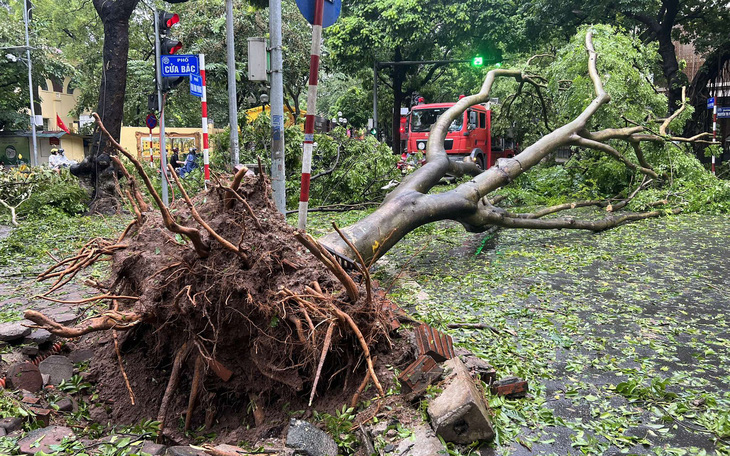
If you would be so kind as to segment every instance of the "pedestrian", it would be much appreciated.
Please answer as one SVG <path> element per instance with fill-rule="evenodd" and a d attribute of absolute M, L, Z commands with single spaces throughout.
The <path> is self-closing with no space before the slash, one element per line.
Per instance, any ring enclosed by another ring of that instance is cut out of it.
<path fill-rule="evenodd" d="M 59 148 L 58 151 L 57 160 L 58 164 L 58 168 L 65 167 L 65 168 L 69 167 L 74 164 L 76 164 L 76 161 L 68 159 L 65 155 L 65 151 L 63 148 Z"/>
<path fill-rule="evenodd" d="M 198 167 L 197 160 L 197 150 L 195 147 L 191 147 L 186 158 L 184 165 L 180 168 L 177 171 L 180 176 L 184 178 L 191 172 Z"/>
<path fill-rule="evenodd" d="M 51 169 L 56 171 L 59 169 L 60 163 L 58 153 L 58 149 L 54 147 L 54 148 L 51 149 L 48 164 Z"/>
<path fill-rule="evenodd" d="M 179 148 L 175 147 L 172 149 L 172 153 L 170 157 L 169 162 L 174 169 L 176 169 L 181 167 L 181 165 L 179 161 Z"/>

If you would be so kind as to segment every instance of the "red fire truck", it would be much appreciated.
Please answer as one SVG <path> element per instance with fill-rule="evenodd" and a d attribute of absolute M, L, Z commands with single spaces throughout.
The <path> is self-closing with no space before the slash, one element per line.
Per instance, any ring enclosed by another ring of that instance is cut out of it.
<path fill-rule="evenodd" d="M 444 143 L 445 150 L 450 159 L 462 161 L 466 158 L 473 160 L 480 169 L 487 169 L 495 164 L 498 158 L 509 158 L 519 153 L 518 146 L 513 140 L 501 137 L 493 137 L 491 133 L 491 111 L 488 103 L 470 106 L 460 117 L 453 121 L 449 128 Z M 456 103 L 445 103 L 421 104 L 413 106 L 408 116 L 407 129 L 407 154 L 424 153 L 431 129 L 441 115 Z"/>

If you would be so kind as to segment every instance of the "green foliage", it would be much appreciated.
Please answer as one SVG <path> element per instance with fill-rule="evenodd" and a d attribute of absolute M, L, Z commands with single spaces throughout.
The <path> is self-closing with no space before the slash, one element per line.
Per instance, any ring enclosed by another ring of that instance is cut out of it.
<path fill-rule="evenodd" d="M 66 392 L 70 394 L 79 394 L 83 392 L 92 388 L 92 385 L 89 383 L 84 381 L 80 375 L 74 375 L 68 380 L 64 380 L 58 385 L 59 390 Z"/>
<path fill-rule="evenodd" d="M 27 130 L 29 126 L 29 116 L 23 111 L 29 108 L 30 101 L 28 79 L 28 68 L 24 62 L 27 53 L 23 50 L 9 48 L 25 45 L 22 2 L 13 2 L 9 5 L 5 4 L 0 9 L 0 47 L 2 51 L 0 55 L 0 130 Z M 62 78 L 74 74 L 74 69 L 46 38 L 44 34 L 38 32 L 35 21 L 30 23 L 30 34 L 31 56 L 34 81 L 40 85 L 41 79 L 50 78 Z M 6 55 L 13 56 L 8 59 Z"/>
<path fill-rule="evenodd" d="M 347 91 L 338 98 L 335 103 L 329 110 L 329 114 L 330 118 L 338 118 L 338 113 L 341 112 L 343 117 L 347 119 L 347 123 L 352 126 L 359 129 L 365 128 L 367 125 L 368 118 L 372 117 L 372 94 L 367 92 L 361 87 L 355 86 L 351 86 Z"/>
<path fill-rule="evenodd" d="M 380 187 L 399 176 L 396 166 L 397 158 L 388 146 L 367 135 L 362 139 L 348 138 L 344 128 L 338 128 L 325 134 L 315 134 L 315 145 L 312 163 L 312 178 L 310 190 L 310 207 L 342 203 L 354 203 L 379 200 L 386 194 Z M 269 146 L 271 134 L 270 118 L 264 114 L 259 116 L 251 123 L 243 125 L 241 132 L 242 146 L 239 154 L 241 163 L 256 164 L 259 158 L 266 169 L 270 169 L 271 160 Z M 299 198 L 301 178 L 303 133 L 300 125 L 285 127 L 285 156 L 286 188 L 289 207 L 296 207 Z M 215 149 L 211 161 L 216 166 L 226 166 L 229 160 L 228 151 L 228 132 L 222 132 L 214 137 Z"/>
<path fill-rule="evenodd" d="M 61 212 L 49 209 L 29 215 L 28 219 L 12 232 L 7 238 L 0 240 L 0 266 L 11 265 L 18 268 L 23 272 L 32 274 L 39 273 L 34 269 L 41 260 L 47 260 L 47 251 L 59 257 L 70 254 L 78 249 L 88 241 L 90 232 L 100 237 L 116 237 L 129 222 L 129 216 L 102 217 L 98 216 L 70 216 Z"/>
<path fill-rule="evenodd" d="M 359 440 L 353 431 L 353 425 L 356 415 L 353 408 L 343 404 L 341 409 L 336 410 L 335 414 L 321 413 L 314 411 L 314 420 L 323 423 L 327 432 L 333 437 L 339 448 L 341 455 L 345 456 L 354 454 L 359 445 Z"/>
<path fill-rule="evenodd" d="M 44 167 L 38 167 L 26 172 L 21 172 L 14 169 L 7 172 L 0 172 L 0 198 L 12 206 L 22 203 L 18 206 L 17 213 L 19 217 L 26 217 L 32 214 L 41 214 L 60 213 L 68 215 L 76 215 L 86 210 L 87 194 L 78 186 L 78 180 L 70 175 L 67 169 L 56 172 Z M 9 210 L 0 205 L 0 218 L 9 215 Z"/>

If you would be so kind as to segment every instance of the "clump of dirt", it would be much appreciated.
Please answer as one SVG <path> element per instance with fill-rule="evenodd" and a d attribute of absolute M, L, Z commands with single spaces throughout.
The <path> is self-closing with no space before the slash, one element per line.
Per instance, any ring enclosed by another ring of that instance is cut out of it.
<path fill-rule="evenodd" d="M 358 299 L 351 299 L 339 279 L 295 239 L 295 231 L 273 206 L 266 176 L 246 178 L 233 197 L 231 188 L 219 184 L 193 198 L 191 203 L 205 223 L 231 245 L 227 248 L 196 221 L 189 205 L 179 198 L 170 205 L 170 213 L 180 226 L 199 228 L 202 240 L 209 245 L 209 255 L 201 257 L 187 237 L 169 231 L 159 211 L 144 212 L 140 220 L 110 252 L 113 269 L 103 294 L 119 297 L 104 301 L 116 315 L 135 316 L 113 327 L 126 329 L 90 333 L 83 342 L 96 348 L 91 375 L 108 407 L 94 418 L 129 424 L 161 416 L 171 423 L 165 431 L 180 442 L 185 428 L 227 429 L 258 425 L 268 421 L 267 414 L 287 411 L 272 412 L 267 405 L 289 403 L 305 408 L 315 382 L 319 396 L 333 387 L 349 395 L 362 382 L 368 364 L 364 346 L 388 348 L 388 326 L 382 314 L 382 295 L 368 293 L 364 284 L 357 284 Z M 124 373 L 119 366 L 117 349 L 124 362 Z M 185 425 L 179 425 L 172 417 L 184 417 Z M 337 407 L 350 400 L 340 397 Z"/>

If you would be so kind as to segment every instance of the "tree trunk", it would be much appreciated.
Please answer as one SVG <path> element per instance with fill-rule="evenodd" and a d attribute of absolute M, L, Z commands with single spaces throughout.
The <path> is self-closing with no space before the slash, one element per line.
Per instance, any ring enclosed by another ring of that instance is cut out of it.
<path fill-rule="evenodd" d="M 671 27 L 667 31 L 663 30 L 658 37 L 659 47 L 659 51 L 662 61 L 662 71 L 667 81 L 668 95 L 668 113 L 672 113 L 681 106 L 682 98 L 681 100 L 682 86 L 686 85 L 686 77 L 679 70 L 679 65 L 676 56 L 676 51 L 671 36 Z"/>
<path fill-rule="evenodd" d="M 140 0 L 117 0 L 113 2 L 102 0 L 93 0 L 94 6 L 104 25 L 103 67 L 97 111 L 112 137 L 119 142 L 123 117 L 123 107 L 125 98 L 129 41 L 129 18 Z M 78 177 L 83 185 L 92 189 L 92 201 L 90 205 L 90 213 L 116 213 L 122 208 L 121 195 L 117 194 L 114 168 L 109 156 L 116 153 L 97 128 L 95 132 L 89 152 L 81 163 L 72 166 L 71 173 Z"/>
<path fill-rule="evenodd" d="M 586 128 L 588 121 L 602 105 L 611 100 L 605 91 L 595 65 L 596 57 L 591 34 L 586 35 L 589 73 L 596 95 L 592 102 L 575 119 L 544 136 L 512 158 L 501 158 L 489 170 L 481 171 L 472 161 L 453 161 L 447 156 L 444 145 L 449 125 L 469 107 L 489 100 L 492 85 L 497 77 L 513 78 L 520 83 L 528 83 L 540 91 L 540 84 L 530 76 L 518 70 L 497 69 L 489 72 L 478 94 L 462 98 L 441 116 L 431 130 L 426 150 L 426 164 L 407 177 L 385 200 L 377 210 L 358 222 L 342 230 L 343 236 L 336 232 L 324 236 L 319 241 L 331 250 L 351 260 L 360 259 L 368 266 L 383 255 L 409 232 L 422 225 L 441 220 L 453 220 L 463 225 L 469 232 L 480 232 L 495 226 L 540 229 L 572 228 L 599 231 L 633 220 L 663 215 L 666 211 L 618 215 L 612 213 L 601 220 L 579 220 L 572 218 L 555 218 L 540 220 L 545 215 L 582 206 L 596 205 L 596 202 L 578 202 L 528 214 L 514 214 L 493 205 L 489 195 L 539 163 L 549 154 L 559 148 L 572 145 L 599 150 L 621 161 L 633 170 L 658 179 L 658 175 L 651 169 L 631 163 L 609 144 L 609 140 L 622 140 L 638 144 L 642 141 L 663 141 L 660 136 L 643 134 L 644 128 L 640 126 L 589 132 Z M 447 192 L 432 194 L 427 193 L 447 174 L 458 176 L 466 174 L 474 175 L 473 179 Z M 616 204 L 617 209 L 624 206 L 642 187 L 641 185 L 626 201 Z"/>

